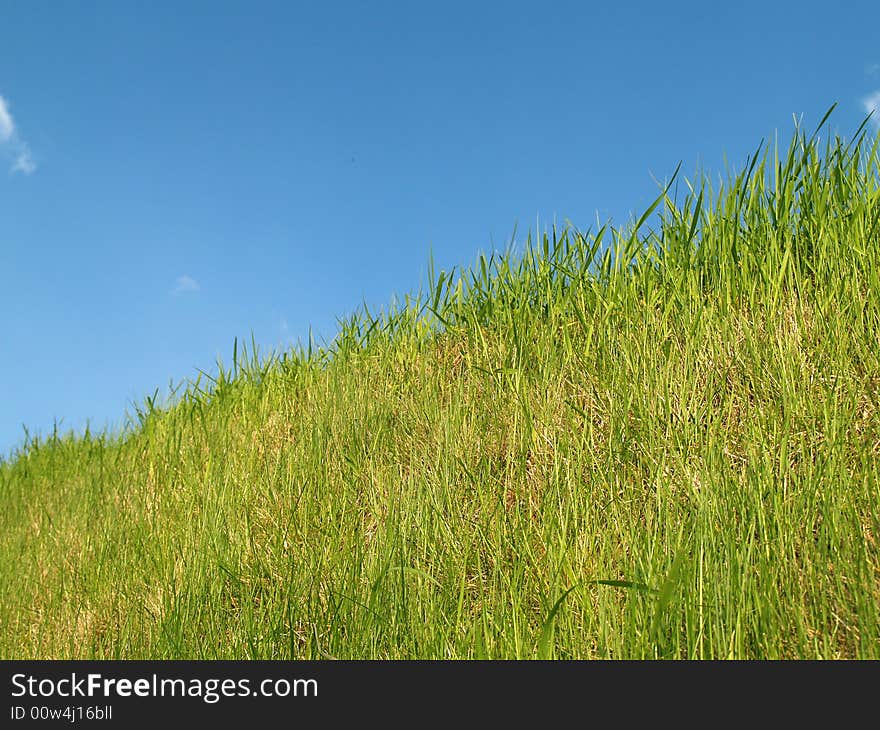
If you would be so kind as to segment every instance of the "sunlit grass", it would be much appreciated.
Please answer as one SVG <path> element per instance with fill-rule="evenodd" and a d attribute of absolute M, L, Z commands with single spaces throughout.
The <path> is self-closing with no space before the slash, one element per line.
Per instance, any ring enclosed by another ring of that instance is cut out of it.
<path fill-rule="evenodd" d="M 431 273 L 429 290 L 375 317 L 363 311 L 343 321 L 333 346 L 261 357 L 236 345 L 232 368 L 190 384 L 170 408 L 148 400 L 125 433 L 31 439 L 0 467 L 0 655 L 4 658 L 801 658 L 880 657 L 880 140 L 859 129 L 852 141 L 820 138 L 796 130 L 788 149 L 760 150 L 713 192 L 707 178 L 673 181 L 638 225 L 582 233 L 569 228 L 544 234 L 521 255 L 481 257 L 469 271 Z"/>

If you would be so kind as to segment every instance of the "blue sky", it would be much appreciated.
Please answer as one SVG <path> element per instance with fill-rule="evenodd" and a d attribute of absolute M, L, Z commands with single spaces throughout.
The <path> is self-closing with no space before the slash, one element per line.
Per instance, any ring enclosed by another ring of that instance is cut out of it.
<path fill-rule="evenodd" d="M 235 336 L 273 347 L 307 337 L 308 329 L 332 338 L 336 319 L 366 302 L 376 308 L 424 283 L 430 250 L 441 267 L 471 262 L 480 250 L 503 248 L 511 233 L 567 219 L 584 229 L 598 216 L 624 222 L 656 196 L 656 184 L 681 162 L 686 175 L 701 165 L 720 172 L 725 157 L 738 166 L 765 136 L 790 134 L 793 113 L 814 125 L 835 100 L 834 127 L 852 133 L 871 107 L 880 105 L 880 3 L 851 1 L 840 11 L 823 2 L 526 3 L 63 2 L 5 1 L 0 14 L 0 455 L 22 443 L 22 423 L 33 433 L 50 431 L 56 418 L 67 428 L 118 426 L 131 402 L 230 357 Z"/>

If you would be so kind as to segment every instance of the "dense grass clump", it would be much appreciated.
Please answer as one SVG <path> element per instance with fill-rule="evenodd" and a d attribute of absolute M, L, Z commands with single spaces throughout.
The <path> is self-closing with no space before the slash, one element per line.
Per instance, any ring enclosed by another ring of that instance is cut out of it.
<path fill-rule="evenodd" d="M 0 655 L 4 658 L 592 658 L 880 658 L 880 143 L 862 128 L 851 142 L 795 132 L 788 150 L 761 150 L 714 192 L 707 178 L 665 190 L 638 224 L 583 233 L 570 228 L 541 235 L 523 254 L 481 257 L 470 271 L 432 274 L 429 290 L 375 317 L 364 311 L 344 321 L 332 346 L 268 356 L 235 351 L 231 370 L 191 383 L 170 407 L 147 403 L 124 433 L 32 439 L 0 466 Z"/>

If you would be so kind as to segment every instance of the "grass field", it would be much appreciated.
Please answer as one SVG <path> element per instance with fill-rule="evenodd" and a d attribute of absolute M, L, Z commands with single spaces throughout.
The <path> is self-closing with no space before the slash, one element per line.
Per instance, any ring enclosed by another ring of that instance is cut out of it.
<path fill-rule="evenodd" d="M 231 365 L 185 386 L 170 406 L 148 399 L 125 432 L 32 438 L 0 465 L 0 658 L 880 658 L 880 140 L 863 125 L 849 142 L 828 135 L 824 123 L 813 135 L 797 129 L 783 149 L 763 147 L 719 184 L 677 176 L 639 223 L 582 233 L 568 228 L 534 238 L 523 254 L 482 257 L 467 271 L 431 273 L 429 289 L 374 317 L 364 310 L 344 320 L 333 346 L 260 356 L 236 343 Z"/>

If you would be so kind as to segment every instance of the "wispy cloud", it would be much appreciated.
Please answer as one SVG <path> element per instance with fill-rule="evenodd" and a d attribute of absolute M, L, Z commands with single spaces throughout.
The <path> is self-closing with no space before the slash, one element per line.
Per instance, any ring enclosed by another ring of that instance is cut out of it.
<path fill-rule="evenodd" d="M 25 144 L 22 144 L 22 149 L 18 154 L 11 168 L 12 172 L 21 172 L 27 175 L 29 175 L 36 171 L 36 166 L 31 155 L 29 147 Z"/>
<path fill-rule="evenodd" d="M 880 88 L 862 99 L 862 101 L 865 111 L 872 114 L 872 121 L 876 127 L 880 127 Z"/>
<path fill-rule="evenodd" d="M 19 136 L 6 99 L 0 95 L 0 151 L 4 156 L 13 158 L 10 168 L 11 173 L 21 172 L 26 175 L 33 174 L 37 168 L 29 147 Z"/>
<path fill-rule="evenodd" d="M 185 274 L 178 277 L 173 288 L 172 293 L 174 296 L 190 293 L 198 293 L 201 288 L 199 283 L 193 278 Z"/>
<path fill-rule="evenodd" d="M 880 63 L 871 63 L 866 68 L 866 75 L 872 75 L 880 72 Z"/>

